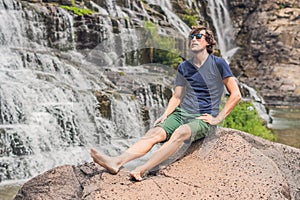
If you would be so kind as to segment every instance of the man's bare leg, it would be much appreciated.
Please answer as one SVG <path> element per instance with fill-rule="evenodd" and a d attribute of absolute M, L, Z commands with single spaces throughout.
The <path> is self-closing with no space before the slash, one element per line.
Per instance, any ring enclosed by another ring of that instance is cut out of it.
<path fill-rule="evenodd" d="M 191 130 L 189 126 L 187 125 L 182 125 L 174 132 L 169 141 L 166 142 L 160 149 L 156 151 L 150 159 L 144 164 L 131 171 L 130 175 L 137 181 L 141 181 L 144 174 L 151 169 L 169 158 L 172 155 L 180 148 L 184 141 L 190 138 L 191 134 Z"/>
<path fill-rule="evenodd" d="M 111 157 L 99 152 L 92 148 L 90 152 L 91 156 L 93 159 L 93 161 L 106 169 L 111 173 L 113 174 L 117 174 L 121 167 L 126 163 L 132 160 L 140 157 L 144 155 L 151 150 L 152 147 L 156 144 L 165 140 L 166 138 L 166 132 L 160 127 L 156 127 L 152 129 L 151 129 L 138 141 L 134 144 L 122 154 L 119 156 L 115 157 Z"/>

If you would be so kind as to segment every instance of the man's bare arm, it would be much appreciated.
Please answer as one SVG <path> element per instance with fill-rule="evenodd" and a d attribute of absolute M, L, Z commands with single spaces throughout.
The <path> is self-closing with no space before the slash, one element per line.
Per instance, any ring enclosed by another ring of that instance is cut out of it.
<path fill-rule="evenodd" d="M 198 118 L 212 125 L 216 125 L 218 124 L 226 118 L 238 103 L 239 102 L 241 98 L 241 94 L 238 86 L 234 78 L 235 77 L 228 77 L 223 80 L 224 84 L 228 91 L 230 95 L 224 107 L 217 117 L 213 117 L 209 114 L 204 114 Z"/>
<path fill-rule="evenodd" d="M 156 125 L 158 123 L 162 122 L 174 111 L 176 107 L 180 105 L 181 99 L 183 95 L 184 87 L 180 86 L 176 86 L 174 92 L 173 96 L 171 98 L 168 103 L 167 107 L 163 115 L 155 121 L 154 125 Z"/>

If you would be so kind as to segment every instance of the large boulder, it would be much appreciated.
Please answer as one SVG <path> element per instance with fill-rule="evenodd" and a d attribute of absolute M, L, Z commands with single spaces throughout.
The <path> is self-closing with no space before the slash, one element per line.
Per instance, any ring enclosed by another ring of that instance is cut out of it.
<path fill-rule="evenodd" d="M 300 160 L 300 150 L 284 145 L 267 141 L 257 137 L 237 130 L 218 128 L 215 134 L 212 134 L 203 140 L 193 143 L 184 157 L 165 168 L 163 168 L 153 173 L 148 174 L 142 182 L 135 182 L 130 179 L 128 170 L 124 168 L 116 175 L 111 175 L 104 169 L 93 163 L 87 163 L 77 166 L 72 166 L 68 165 L 57 167 L 37 176 L 25 183 L 16 196 L 14 200 L 39 199 L 119 199 L 237 199 L 300 199 L 300 168 L 299 164 Z"/>

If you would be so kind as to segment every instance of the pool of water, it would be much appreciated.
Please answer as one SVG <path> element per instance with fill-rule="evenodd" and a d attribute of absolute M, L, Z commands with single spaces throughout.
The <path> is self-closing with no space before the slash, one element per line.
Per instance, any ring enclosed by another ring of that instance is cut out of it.
<path fill-rule="evenodd" d="M 278 137 L 278 141 L 276 142 L 288 145 L 293 147 L 300 148 L 300 108 L 283 107 L 279 108 L 273 107 L 274 108 L 269 108 L 269 113 L 272 120 L 268 125 Z"/>
<path fill-rule="evenodd" d="M 18 182 L 14 182 L 8 183 L 4 185 L 0 185 L 0 199 L 3 200 L 13 200 L 18 191 L 21 187 L 24 182 L 25 181 L 20 182 L 19 180 Z"/>

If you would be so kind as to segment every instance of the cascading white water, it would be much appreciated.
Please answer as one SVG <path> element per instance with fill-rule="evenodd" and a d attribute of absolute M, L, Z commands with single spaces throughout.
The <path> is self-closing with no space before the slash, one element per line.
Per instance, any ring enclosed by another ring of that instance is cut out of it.
<path fill-rule="evenodd" d="M 29 178 L 55 166 L 66 164 L 76 164 L 91 160 L 88 149 L 93 146 L 109 154 L 113 155 L 125 149 L 146 131 L 141 116 L 141 102 L 139 98 L 133 98 L 132 95 L 121 92 L 110 96 L 111 104 L 111 119 L 104 118 L 99 111 L 99 103 L 96 98 L 94 91 L 110 91 L 109 81 L 104 74 L 104 69 L 92 63 L 88 62 L 88 58 L 74 51 L 62 52 L 60 57 L 56 57 L 57 50 L 47 47 L 48 39 L 45 35 L 47 24 L 42 20 L 40 15 L 32 10 L 23 9 L 19 2 L 12 0 L 2 0 L 0 4 L 0 54 L 0 160 L 0 182 Z M 113 61 L 108 66 L 112 64 L 115 59 L 122 59 L 123 53 L 139 48 L 136 42 L 135 31 L 123 28 L 121 24 L 119 28 L 123 37 L 113 34 L 110 17 L 102 19 L 106 25 L 108 38 L 113 40 L 108 47 L 110 51 L 107 56 Z M 67 38 L 74 40 L 73 23 L 72 18 L 66 11 L 58 10 L 62 16 L 59 20 L 66 20 L 62 23 L 70 27 L 63 33 L 58 33 L 61 39 L 56 41 L 57 45 L 67 44 L 69 50 L 75 47 Z M 145 87 L 146 100 L 144 105 L 161 111 L 166 100 L 160 98 L 153 100 L 152 93 L 149 87 Z M 135 80 L 137 85 L 142 84 L 147 85 L 142 77 Z M 130 71 L 123 65 L 120 70 Z M 150 114 L 150 120 L 154 121 L 154 116 Z M 115 37 L 118 37 L 118 43 L 115 42 Z M 140 67 L 137 71 L 144 69 Z"/>
<path fill-rule="evenodd" d="M 187 38 L 190 31 L 190 29 L 179 17 L 179 16 L 174 13 L 172 7 L 170 0 L 165 0 L 161 1 L 157 0 L 148 0 L 146 1 L 150 4 L 161 6 L 160 7 L 165 13 L 168 22 L 181 34 Z"/>
<path fill-rule="evenodd" d="M 216 29 L 217 38 L 218 42 L 218 46 L 220 50 L 223 57 L 229 62 L 231 58 L 234 54 L 238 48 L 238 47 L 235 46 L 235 40 L 233 28 L 231 20 L 228 9 L 227 0 L 209 0 L 208 3 L 212 21 L 213 21 L 214 28 Z"/>

